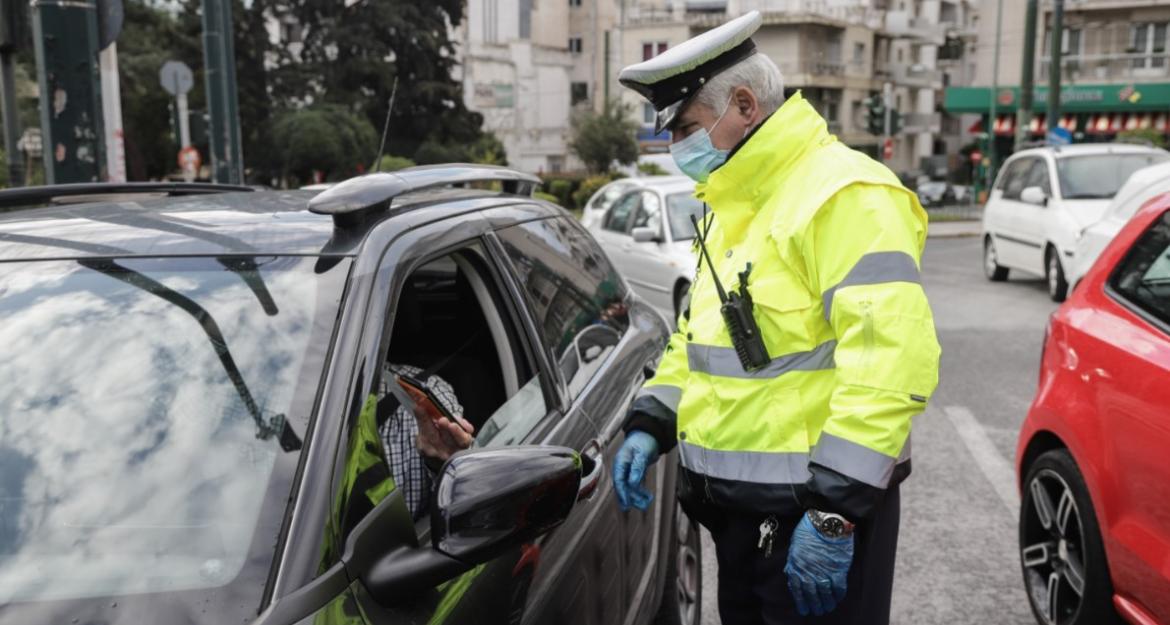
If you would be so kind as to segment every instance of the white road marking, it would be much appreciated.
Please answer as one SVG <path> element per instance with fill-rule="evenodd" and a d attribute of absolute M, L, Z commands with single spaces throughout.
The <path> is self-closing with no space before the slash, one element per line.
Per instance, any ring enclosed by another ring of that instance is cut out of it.
<path fill-rule="evenodd" d="M 957 432 L 978 466 L 1008 510 L 1013 518 L 1018 518 L 1020 502 L 1016 486 L 1015 473 L 1011 463 L 1000 454 L 981 425 L 967 408 L 960 406 L 946 406 L 943 411 Z"/>

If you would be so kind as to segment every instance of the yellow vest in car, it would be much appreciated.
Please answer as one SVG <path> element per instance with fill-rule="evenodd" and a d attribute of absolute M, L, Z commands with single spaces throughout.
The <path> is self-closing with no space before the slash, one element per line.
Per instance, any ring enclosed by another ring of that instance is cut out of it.
<path fill-rule="evenodd" d="M 737 357 L 720 311 L 720 300 L 709 266 L 703 261 L 692 288 L 689 313 L 683 315 L 654 376 L 643 389 L 638 400 L 653 398 L 673 414 L 686 488 L 701 492 L 707 502 L 730 507 L 787 513 L 814 503 L 853 516 L 864 516 L 869 509 L 850 488 L 881 492 L 908 473 L 910 418 L 923 410 L 936 385 L 940 352 L 929 306 L 918 278 L 928 219 L 917 200 L 886 167 L 844 145 L 827 132 L 825 122 L 798 92 L 760 126 L 695 192 L 710 208 L 707 250 L 725 290 L 739 289 L 739 273 L 752 266 L 747 286 L 771 362 L 760 370 L 746 371 Z"/>

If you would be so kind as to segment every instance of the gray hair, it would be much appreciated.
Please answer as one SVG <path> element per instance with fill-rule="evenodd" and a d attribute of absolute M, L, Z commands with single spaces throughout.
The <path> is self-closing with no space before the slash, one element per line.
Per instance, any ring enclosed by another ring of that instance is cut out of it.
<path fill-rule="evenodd" d="M 734 89 L 741 87 L 747 87 L 754 93 L 765 116 L 773 114 L 784 102 L 784 86 L 783 77 L 779 69 L 771 59 L 761 52 L 757 52 L 711 79 L 694 98 L 696 102 L 706 106 L 717 114 L 722 114 Z"/>

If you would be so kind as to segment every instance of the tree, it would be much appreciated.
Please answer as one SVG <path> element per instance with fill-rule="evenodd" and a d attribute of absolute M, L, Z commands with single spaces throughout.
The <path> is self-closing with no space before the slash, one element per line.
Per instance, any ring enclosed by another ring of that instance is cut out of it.
<path fill-rule="evenodd" d="M 273 126 L 273 149 L 280 161 L 283 175 L 293 177 L 299 184 L 313 181 L 315 171 L 319 172 L 328 180 L 343 179 L 364 171 L 365 160 L 377 150 L 377 133 L 367 119 L 336 105 L 321 105 L 313 107 L 288 111 L 280 115 Z"/>
<path fill-rule="evenodd" d="M 374 127 L 381 129 L 386 119 L 388 103 L 396 76 L 398 81 L 386 152 L 409 157 L 421 164 L 440 160 L 466 160 L 467 148 L 481 138 L 482 115 L 466 110 L 460 84 L 451 79 L 457 53 L 448 33 L 462 21 L 464 0 L 391 1 L 361 0 L 349 7 L 337 0 L 284 0 L 276 14 L 302 26 L 303 47 L 297 51 L 289 47 L 277 52 L 271 85 L 274 96 L 287 105 L 311 101 L 339 104 L 365 116 Z"/>
<path fill-rule="evenodd" d="M 1122 143 L 1131 143 L 1144 144 L 1159 148 L 1166 148 L 1166 141 L 1164 136 L 1159 130 L 1149 128 L 1143 129 L 1126 130 L 1118 133 L 1116 140 Z"/>
<path fill-rule="evenodd" d="M 609 173 L 615 161 L 624 165 L 634 163 L 638 156 L 638 147 L 635 136 L 637 126 L 630 115 L 629 107 L 616 100 L 609 100 L 600 114 L 589 110 L 580 110 L 575 113 L 571 123 L 571 139 L 568 146 L 582 161 L 590 172 L 600 174 Z"/>

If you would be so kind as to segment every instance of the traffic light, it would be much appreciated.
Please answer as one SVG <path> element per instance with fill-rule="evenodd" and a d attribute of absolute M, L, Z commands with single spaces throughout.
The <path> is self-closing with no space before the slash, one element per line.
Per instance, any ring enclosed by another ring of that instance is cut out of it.
<path fill-rule="evenodd" d="M 872 135 L 884 135 L 884 124 L 885 108 L 882 96 L 874 94 L 865 100 L 865 116 L 867 129 Z"/>
<path fill-rule="evenodd" d="M 903 113 L 892 109 L 890 117 L 890 136 L 897 135 L 901 132 L 904 125 Z"/>

